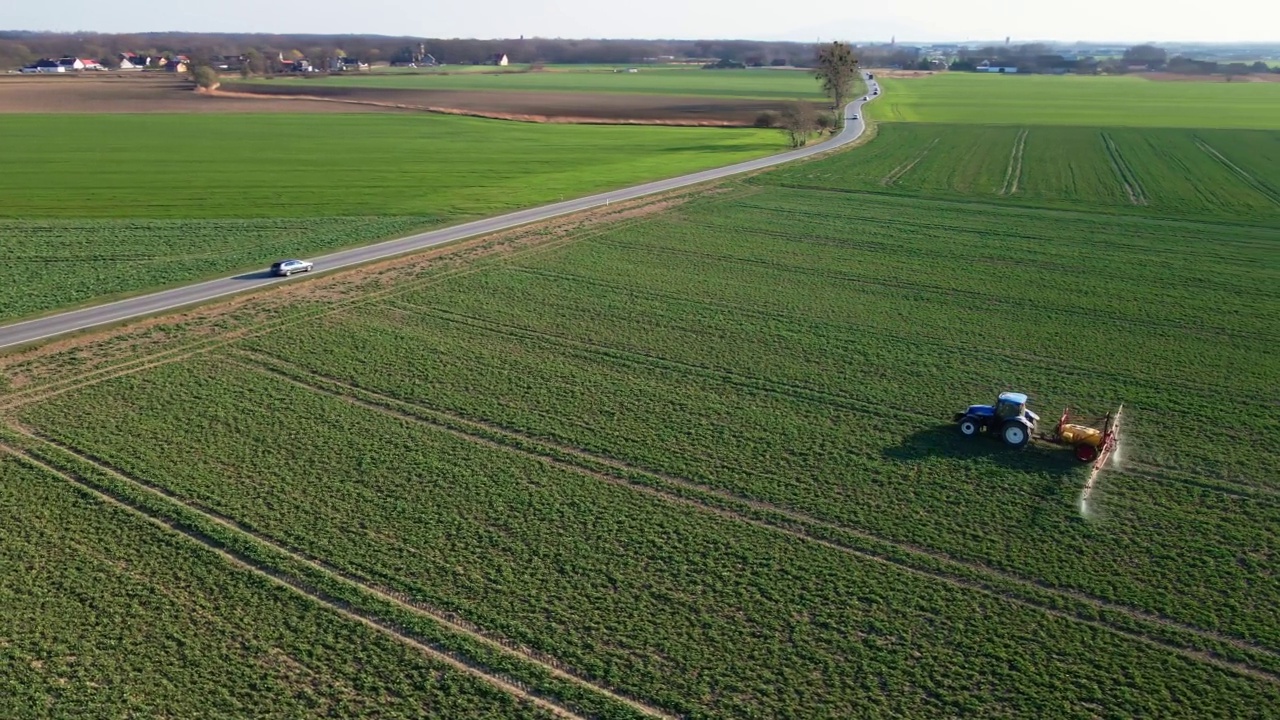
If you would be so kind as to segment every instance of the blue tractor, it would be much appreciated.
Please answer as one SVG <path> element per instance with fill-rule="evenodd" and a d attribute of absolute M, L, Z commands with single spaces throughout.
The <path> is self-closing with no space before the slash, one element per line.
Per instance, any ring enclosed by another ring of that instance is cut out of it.
<path fill-rule="evenodd" d="M 957 423 L 961 434 L 967 437 L 973 437 L 984 431 L 992 436 L 998 436 L 1009 446 L 1015 448 L 1024 448 L 1034 435 L 1039 416 L 1027 408 L 1027 394 L 1011 392 L 1001 392 L 995 405 L 971 405 L 965 411 L 954 414 L 954 419 Z"/>

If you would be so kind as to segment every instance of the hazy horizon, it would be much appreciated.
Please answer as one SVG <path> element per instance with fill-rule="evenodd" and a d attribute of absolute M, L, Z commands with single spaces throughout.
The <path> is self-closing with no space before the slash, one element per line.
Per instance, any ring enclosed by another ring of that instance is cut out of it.
<path fill-rule="evenodd" d="M 1241 21 L 1270 15 L 1261 0 L 1243 0 L 1234 13 L 1203 13 L 1184 0 L 1171 5 L 1142 0 L 1119 4 L 1106 0 L 1079 0 L 1067 9 L 1009 6 L 987 0 L 962 5 L 926 0 L 907 8 L 889 8 L 872 4 L 859 14 L 846 4 L 822 3 L 805 8 L 815 15 L 841 13 L 825 22 L 789 21 L 776 3 L 759 0 L 703 0 L 695 5 L 682 0 L 649 0 L 642 7 L 624 4 L 602 5 L 584 0 L 490 0 L 479 12 L 468 6 L 439 7 L 427 12 L 407 12 L 393 0 L 365 0 L 354 16 L 343 2 L 320 0 L 305 8 L 258 3 L 254 0 L 229 0 L 210 6 L 113 6 L 85 0 L 67 0 L 56 5 L 21 4 L 7 12 L 4 22 L 15 30 L 125 34 L 153 32 L 375 35 L 447 38 L 508 39 L 519 37 L 699 40 L 729 39 L 806 42 L 837 39 L 858 42 L 885 42 L 894 37 L 904 43 L 1003 41 L 1006 36 L 1016 43 L 1049 42 L 1139 43 L 1144 42 L 1260 43 L 1280 42 L 1274 23 Z"/>

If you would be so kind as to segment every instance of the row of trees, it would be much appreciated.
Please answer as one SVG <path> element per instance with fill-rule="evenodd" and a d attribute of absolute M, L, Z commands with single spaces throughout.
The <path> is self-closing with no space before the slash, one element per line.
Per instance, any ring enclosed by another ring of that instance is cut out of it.
<path fill-rule="evenodd" d="M 730 59 L 746 65 L 812 65 L 816 46 L 811 43 L 740 41 L 610 40 L 525 38 L 497 40 L 454 39 L 430 39 L 360 35 L 312 35 L 173 33 L 95 34 L 91 33 L 0 32 L 0 67 L 16 67 L 44 57 L 78 56 L 97 59 L 113 58 L 123 51 L 155 55 L 184 54 L 194 59 L 242 55 L 252 50 L 269 59 L 295 52 L 318 64 L 341 50 L 347 56 L 371 63 L 409 61 L 420 47 L 441 63 L 454 64 L 480 63 L 495 53 L 505 53 L 513 63 L 603 63 L 636 64 L 658 60 Z"/>

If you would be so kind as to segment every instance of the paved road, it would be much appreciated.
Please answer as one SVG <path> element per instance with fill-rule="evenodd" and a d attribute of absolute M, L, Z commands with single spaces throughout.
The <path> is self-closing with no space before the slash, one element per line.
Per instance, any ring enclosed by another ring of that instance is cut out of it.
<path fill-rule="evenodd" d="M 466 238 L 489 234 L 517 226 L 558 216 L 773 166 L 811 156 L 854 141 L 865 129 L 861 111 L 864 101 L 859 97 L 845 107 L 845 126 L 840 134 L 825 142 L 769 157 L 521 211 L 312 258 L 318 273 L 421 250 Z M 208 301 L 220 297 L 280 283 L 297 281 L 309 274 L 283 278 L 272 277 L 264 270 L 256 272 L 212 280 L 0 327 L 0 348 L 11 348 L 64 334 Z M 875 80 L 867 80 L 868 93 L 879 87 Z"/>

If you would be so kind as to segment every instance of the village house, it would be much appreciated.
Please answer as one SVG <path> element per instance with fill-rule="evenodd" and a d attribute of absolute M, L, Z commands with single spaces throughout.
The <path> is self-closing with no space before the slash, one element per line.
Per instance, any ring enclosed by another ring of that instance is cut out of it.
<path fill-rule="evenodd" d="M 330 59 L 329 68 L 330 72 L 360 71 L 369 69 L 369 64 L 356 58 L 346 57 Z"/>
<path fill-rule="evenodd" d="M 56 61 L 68 71 L 99 70 L 104 70 L 103 66 L 97 60 L 67 56 Z"/>
<path fill-rule="evenodd" d="M 120 53 L 117 57 L 119 70 L 141 70 L 147 66 L 149 58 L 131 52 L 129 53 Z"/>
<path fill-rule="evenodd" d="M 992 66 L 989 60 L 984 60 L 975 67 L 975 71 L 980 72 L 1014 74 L 1018 72 L 1017 66 Z"/>
<path fill-rule="evenodd" d="M 508 66 L 509 62 L 508 57 L 505 53 L 497 53 L 490 56 L 483 64 L 498 66 Z"/>
<path fill-rule="evenodd" d="M 26 66 L 21 69 L 21 73 L 62 73 L 66 72 L 66 68 L 57 61 L 50 59 L 41 59 L 36 62 Z"/>

